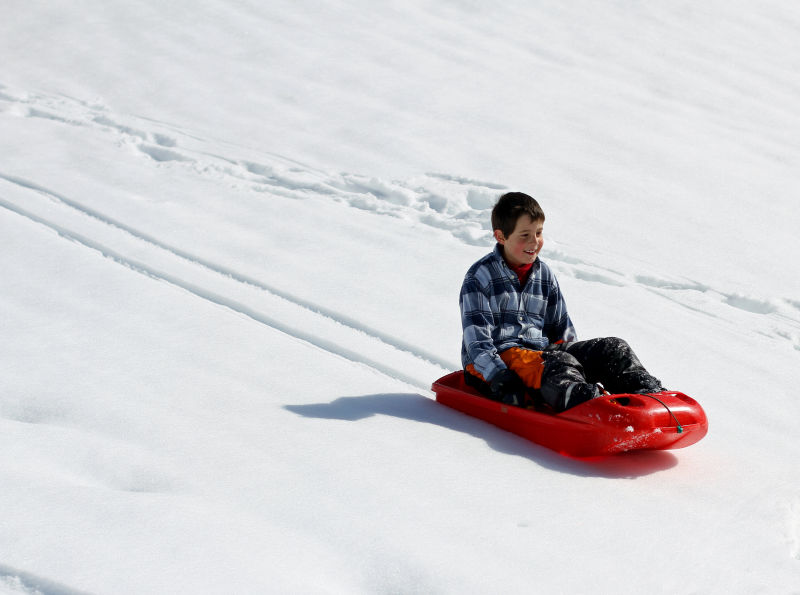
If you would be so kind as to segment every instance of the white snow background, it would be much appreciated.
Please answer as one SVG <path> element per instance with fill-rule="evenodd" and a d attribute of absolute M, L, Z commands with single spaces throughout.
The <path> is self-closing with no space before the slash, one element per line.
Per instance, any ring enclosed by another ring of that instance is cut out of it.
<path fill-rule="evenodd" d="M 800 593 L 800 214 L 800 7 L 790 0 L 669 2 L 412 0 L 408 2 L 5 0 L 0 16 L 0 593 L 175 593 Z M 537 196 L 547 215 L 544 259 L 557 272 L 580 337 L 623 336 L 664 384 L 698 398 L 711 420 L 708 437 L 687 449 L 572 460 L 437 404 L 430 382 L 459 366 L 458 290 L 466 268 L 490 249 L 489 209 L 506 189 Z"/>

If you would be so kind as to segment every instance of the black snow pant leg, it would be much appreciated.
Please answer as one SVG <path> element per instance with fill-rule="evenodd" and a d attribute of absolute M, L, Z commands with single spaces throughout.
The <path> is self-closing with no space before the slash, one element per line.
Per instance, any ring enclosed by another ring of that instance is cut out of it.
<path fill-rule="evenodd" d="M 592 398 L 594 394 L 592 385 L 587 384 L 583 366 L 573 355 L 563 350 L 549 349 L 541 353 L 544 363 L 540 391 L 542 399 L 556 411 L 559 412 Z"/>
<path fill-rule="evenodd" d="M 573 357 L 583 365 L 586 379 L 593 383 L 600 382 L 610 393 L 627 393 L 639 391 L 649 391 L 656 392 L 663 390 L 660 380 L 651 375 L 644 367 L 630 346 L 625 340 L 614 337 L 608 337 L 570 343 L 565 346 L 564 351 Z"/>

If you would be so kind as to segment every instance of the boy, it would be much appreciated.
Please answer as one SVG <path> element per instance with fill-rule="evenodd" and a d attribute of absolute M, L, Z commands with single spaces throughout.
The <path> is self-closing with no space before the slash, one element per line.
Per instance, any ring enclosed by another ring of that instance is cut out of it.
<path fill-rule="evenodd" d="M 526 406 L 526 393 L 530 391 L 559 412 L 601 395 L 603 386 L 612 393 L 651 393 L 663 390 L 658 379 L 650 375 L 624 340 L 616 338 L 602 338 L 579 342 L 556 279 L 547 265 L 538 258 L 543 244 L 544 213 L 536 200 L 522 192 L 511 192 L 499 197 L 491 216 L 496 244 L 494 251 L 476 262 L 466 273 L 459 300 L 463 327 L 462 358 L 467 383 L 477 387 L 492 399 L 519 406 Z"/>

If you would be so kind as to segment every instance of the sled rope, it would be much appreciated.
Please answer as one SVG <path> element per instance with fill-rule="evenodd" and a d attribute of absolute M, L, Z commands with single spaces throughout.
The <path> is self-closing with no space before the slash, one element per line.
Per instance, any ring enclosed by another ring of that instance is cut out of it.
<path fill-rule="evenodd" d="M 647 396 L 659 402 L 668 412 L 675 421 L 677 428 L 678 433 L 683 433 L 683 428 L 677 418 L 667 405 L 663 401 L 651 394 L 644 395 Z"/>

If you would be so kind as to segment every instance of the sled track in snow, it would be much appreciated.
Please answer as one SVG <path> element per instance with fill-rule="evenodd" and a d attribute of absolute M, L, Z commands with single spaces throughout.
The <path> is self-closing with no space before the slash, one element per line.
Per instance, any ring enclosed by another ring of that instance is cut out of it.
<path fill-rule="evenodd" d="M 341 327 L 349 334 L 349 342 L 365 344 L 363 350 L 355 350 L 335 340 L 265 314 L 262 308 L 252 306 L 225 293 L 209 289 L 213 282 L 202 283 L 191 280 L 191 275 L 182 274 L 181 267 L 159 266 L 127 255 L 103 242 L 55 222 L 51 219 L 0 197 L 0 207 L 56 232 L 60 236 L 99 253 L 104 257 L 139 273 L 182 289 L 206 301 L 222 306 L 297 339 L 351 361 L 365 365 L 384 374 L 426 391 L 430 389 L 427 383 L 408 375 L 400 369 L 364 355 L 374 350 L 375 343 L 383 344 L 384 352 L 388 348 L 443 369 L 449 369 L 452 365 L 402 342 L 336 313 L 272 288 L 258 280 L 192 255 L 77 203 L 30 182 L 0 173 L 0 178 L 25 189 L 34 191 L 75 212 L 78 216 L 91 219 L 126 235 L 135 242 L 144 243 L 163 253 L 161 260 L 171 261 L 180 260 L 186 266 L 204 270 L 206 280 L 209 274 L 269 296 L 273 300 L 283 301 L 291 308 L 298 309 L 316 320 L 307 327 L 317 327 L 320 318 L 327 319 L 329 324 Z"/>
<path fill-rule="evenodd" d="M 187 261 L 244 284 L 249 285 L 292 303 L 311 312 L 331 319 L 356 331 L 365 333 L 399 350 L 408 352 L 418 358 L 447 369 L 452 366 L 452 362 L 448 362 L 431 353 L 363 324 L 355 319 L 289 293 L 255 278 L 238 272 L 232 269 L 212 262 L 161 241 L 154 237 L 57 193 L 26 180 L 0 172 L 0 178 L 17 185 L 37 192 L 104 224 L 118 229 L 137 239 L 152 245 Z"/>

